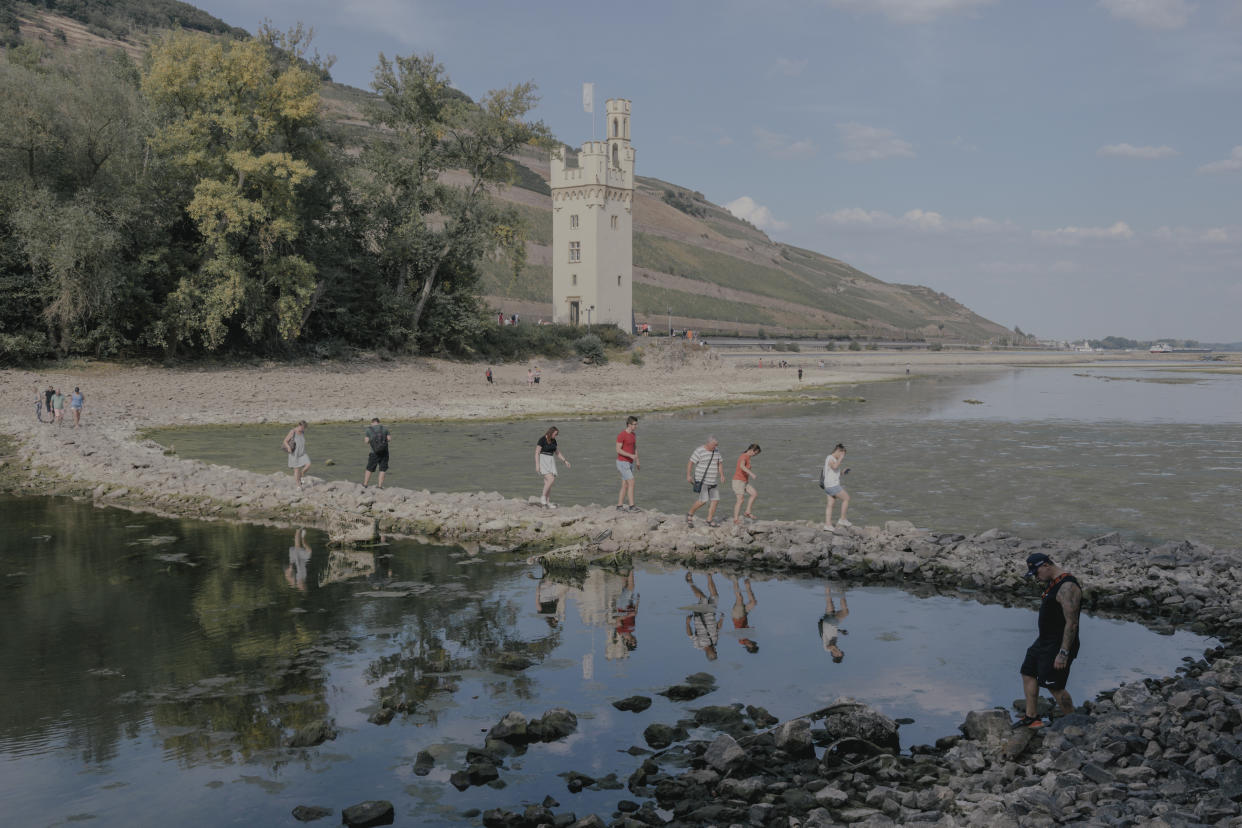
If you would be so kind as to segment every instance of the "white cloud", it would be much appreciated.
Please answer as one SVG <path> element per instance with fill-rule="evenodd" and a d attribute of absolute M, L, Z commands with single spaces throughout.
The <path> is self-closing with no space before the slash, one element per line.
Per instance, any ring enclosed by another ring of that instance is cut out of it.
<path fill-rule="evenodd" d="M 1180 155 L 1178 151 L 1166 145 L 1158 146 L 1134 146 L 1128 143 L 1103 146 L 1097 150 L 1097 155 L 1103 157 L 1116 157 L 1149 160 L 1153 160 Z"/>
<path fill-rule="evenodd" d="M 1170 30 L 1182 28 L 1186 25 L 1193 10 L 1194 6 L 1186 0 L 1100 0 L 1100 4 L 1115 18 L 1128 21 L 1145 28 L 1160 30 Z"/>
<path fill-rule="evenodd" d="M 788 223 L 775 218 L 768 207 L 759 204 L 748 196 L 743 196 L 724 205 L 727 210 L 736 217 L 749 222 L 761 230 L 782 231 L 788 229 Z"/>
<path fill-rule="evenodd" d="M 772 74 L 778 74 L 790 77 L 795 77 L 801 75 L 805 70 L 808 64 L 806 59 L 796 60 L 778 56 L 771 70 Z"/>
<path fill-rule="evenodd" d="M 868 126 L 854 122 L 837 124 L 844 150 L 837 154 L 839 158 L 853 162 L 873 161 L 896 157 L 914 158 L 915 154 L 912 144 L 897 137 L 892 130 Z"/>
<path fill-rule="evenodd" d="M 734 143 L 734 139 L 728 135 L 724 135 L 716 139 L 717 145 L 722 146 L 729 146 Z"/>
<path fill-rule="evenodd" d="M 1203 228 L 1175 227 L 1163 226 L 1156 229 L 1153 233 L 1153 237 L 1159 241 L 1172 242 L 1182 244 L 1227 244 L 1242 238 L 1242 234 L 1238 230 L 1225 227 Z"/>
<path fill-rule="evenodd" d="M 761 127 L 755 127 L 754 132 L 757 148 L 764 153 L 780 159 L 791 159 L 807 157 L 816 154 L 817 148 L 810 139 L 801 139 L 795 140 L 784 134 L 772 132 Z"/>
<path fill-rule="evenodd" d="M 950 142 L 950 146 L 965 152 L 976 152 L 980 148 L 976 145 L 966 140 L 964 136 L 957 136 Z"/>
<path fill-rule="evenodd" d="M 854 207 L 821 214 L 817 218 L 818 223 L 825 226 L 849 226 L 882 229 L 898 229 L 931 232 L 959 231 L 966 232 L 995 232 L 1014 228 L 1009 221 L 1002 222 L 983 217 L 964 219 L 950 219 L 935 211 L 927 211 L 916 208 L 898 216 L 881 211 L 869 211 L 862 208 Z"/>
<path fill-rule="evenodd" d="M 1198 168 L 1197 172 L 1210 174 L 1215 173 L 1234 172 L 1242 170 L 1242 146 L 1235 146 L 1232 150 L 1228 158 L 1206 164 Z"/>
<path fill-rule="evenodd" d="M 1107 227 L 1086 227 L 1068 226 L 1049 231 L 1037 230 L 1031 232 L 1034 237 L 1041 240 L 1063 242 L 1072 242 L 1086 240 L 1127 240 L 1133 238 L 1134 233 L 1127 223 L 1122 221 L 1118 221 Z"/>
<path fill-rule="evenodd" d="M 892 22 L 903 24 L 914 24 L 931 22 L 939 16 L 968 11 L 991 3 L 995 0 L 829 0 L 830 5 L 843 9 L 862 12 L 880 12 Z"/>

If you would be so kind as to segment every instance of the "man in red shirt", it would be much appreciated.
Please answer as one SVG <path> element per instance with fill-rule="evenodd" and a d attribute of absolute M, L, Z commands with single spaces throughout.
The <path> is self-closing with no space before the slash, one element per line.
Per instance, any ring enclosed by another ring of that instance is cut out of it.
<path fill-rule="evenodd" d="M 638 418 L 632 415 L 627 418 L 624 430 L 616 436 L 616 464 L 621 477 L 621 484 L 617 507 L 618 511 L 636 512 L 641 510 L 634 505 L 634 472 L 640 467 L 636 446 L 636 430 Z M 623 504 L 628 495 L 628 507 Z"/>

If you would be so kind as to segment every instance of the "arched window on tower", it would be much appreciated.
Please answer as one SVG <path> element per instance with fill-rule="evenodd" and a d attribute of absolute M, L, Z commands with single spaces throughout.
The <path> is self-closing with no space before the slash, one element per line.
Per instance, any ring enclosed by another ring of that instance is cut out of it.
<path fill-rule="evenodd" d="M 614 118 L 613 123 L 613 137 L 620 137 L 619 128 L 619 120 L 616 118 Z"/>
<path fill-rule="evenodd" d="M 614 143 L 612 149 L 612 165 L 619 168 L 619 150 L 618 145 Z"/>

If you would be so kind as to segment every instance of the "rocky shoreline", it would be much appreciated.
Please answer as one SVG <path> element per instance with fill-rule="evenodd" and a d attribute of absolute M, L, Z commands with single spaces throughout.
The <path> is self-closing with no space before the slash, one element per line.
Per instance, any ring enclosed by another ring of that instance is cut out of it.
<path fill-rule="evenodd" d="M 57 428 L 31 426 L 16 429 L 13 451 L 0 471 L 0 484 L 12 492 L 88 496 L 97 504 L 180 517 L 310 526 L 324 529 L 339 541 L 364 540 L 377 533 L 534 551 L 569 545 L 592 556 L 647 558 L 686 566 L 788 571 L 929 589 L 972 590 L 998 601 L 1030 597 L 1020 561 L 1032 551 L 1043 550 L 1085 582 L 1088 609 L 1142 619 L 1156 626 L 1180 626 L 1221 639 L 1225 644 L 1169 678 L 1121 686 L 1040 731 L 1010 732 L 1008 711 L 979 711 L 964 722 L 962 734 L 901 754 L 840 740 L 808 720 L 765 731 L 752 714 L 723 716 L 729 724 L 711 744 L 678 742 L 646 760 L 628 787 L 644 804 L 622 799 L 609 819 L 558 814 L 545 805 L 481 815 L 487 825 L 880 825 L 909 822 L 945 825 L 1162 824 L 1242 824 L 1242 651 L 1235 631 L 1242 628 L 1242 552 L 1184 542 L 1148 547 L 1109 535 L 1089 540 L 1030 540 L 995 530 L 972 536 L 928 532 L 901 521 L 833 533 L 809 523 L 761 521 L 742 528 L 688 528 L 685 522 L 657 512 L 623 513 L 608 507 L 566 507 L 553 512 L 494 493 L 452 494 L 316 482 L 299 492 L 288 475 L 264 475 L 180 458 L 120 427 Z"/>

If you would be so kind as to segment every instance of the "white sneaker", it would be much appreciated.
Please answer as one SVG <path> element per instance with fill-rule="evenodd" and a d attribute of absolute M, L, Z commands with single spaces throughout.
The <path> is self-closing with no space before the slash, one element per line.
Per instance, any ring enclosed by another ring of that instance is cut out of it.
<path fill-rule="evenodd" d="M 553 503 L 549 501 L 550 502 L 545 502 L 545 507 L 549 509 L 555 509 L 557 508 L 556 504 Z"/>
<path fill-rule="evenodd" d="M 828 531 L 834 531 L 834 526 L 830 523 L 825 523 L 824 525 L 823 523 L 823 528 Z"/>
<path fill-rule="evenodd" d="M 837 526 L 840 527 L 852 527 L 854 524 L 843 518 L 838 521 Z"/>

